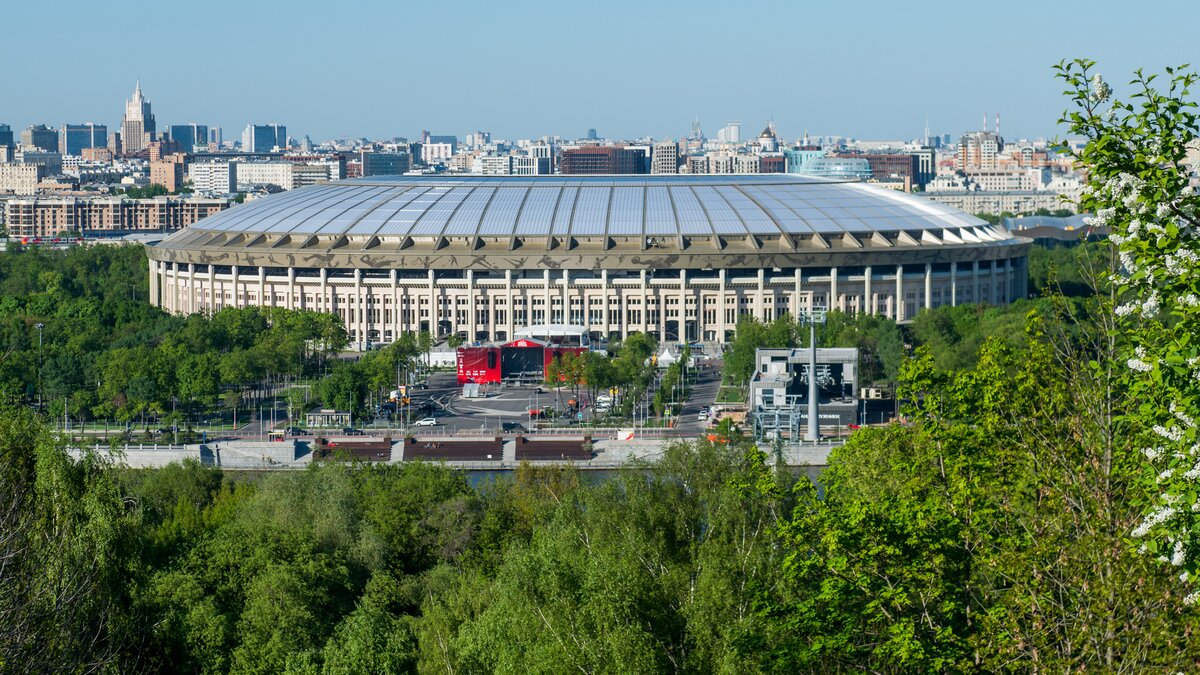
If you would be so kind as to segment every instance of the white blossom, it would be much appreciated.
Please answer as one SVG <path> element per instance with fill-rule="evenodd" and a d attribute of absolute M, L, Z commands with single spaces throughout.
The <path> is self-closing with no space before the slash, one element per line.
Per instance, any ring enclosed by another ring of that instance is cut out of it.
<path fill-rule="evenodd" d="M 1106 83 L 1101 75 L 1098 73 L 1093 76 L 1091 83 L 1091 87 L 1090 98 L 1093 103 L 1102 103 L 1108 100 L 1111 94 L 1111 87 Z"/>
<path fill-rule="evenodd" d="M 1169 403 L 1169 411 L 1181 422 L 1186 426 L 1190 428 L 1196 428 L 1196 422 L 1182 410 L 1181 410 L 1174 400 Z"/>
<path fill-rule="evenodd" d="M 1182 430 L 1176 427 L 1167 428 L 1161 425 L 1154 425 L 1152 430 L 1157 434 L 1162 437 L 1173 442 L 1178 442 L 1182 440 Z"/>
<path fill-rule="evenodd" d="M 1185 562 L 1186 554 L 1182 539 L 1176 539 L 1174 543 L 1173 552 L 1170 563 L 1174 566 L 1179 567 Z"/>
<path fill-rule="evenodd" d="M 1163 449 L 1160 445 L 1156 447 L 1147 447 L 1142 450 L 1143 454 L 1151 461 L 1154 461 L 1161 457 L 1163 453 Z"/>
<path fill-rule="evenodd" d="M 1200 591 L 1194 591 L 1186 596 L 1183 600 L 1184 604 L 1190 605 L 1195 604 L 1198 599 L 1200 599 Z"/>
<path fill-rule="evenodd" d="M 1136 539 L 1145 536 L 1153 527 L 1166 521 L 1176 514 L 1176 509 L 1171 506 L 1164 506 L 1149 515 L 1131 533 Z"/>

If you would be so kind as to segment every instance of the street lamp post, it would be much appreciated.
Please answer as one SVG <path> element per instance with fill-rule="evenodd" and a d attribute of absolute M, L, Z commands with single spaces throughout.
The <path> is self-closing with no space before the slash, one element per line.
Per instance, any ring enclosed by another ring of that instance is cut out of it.
<path fill-rule="evenodd" d="M 799 320 L 810 325 L 809 365 L 808 384 L 808 422 L 805 441 L 817 442 L 820 438 L 818 415 L 819 415 L 818 394 L 816 379 L 816 336 L 815 327 L 817 323 L 825 323 L 827 312 L 823 309 L 814 309 L 799 312 Z"/>
<path fill-rule="evenodd" d="M 38 368 L 38 380 L 37 384 L 38 392 L 38 410 L 40 414 L 42 407 L 42 374 L 44 357 L 43 354 L 43 334 L 44 324 L 40 322 L 34 325 L 38 331 L 39 337 Z"/>

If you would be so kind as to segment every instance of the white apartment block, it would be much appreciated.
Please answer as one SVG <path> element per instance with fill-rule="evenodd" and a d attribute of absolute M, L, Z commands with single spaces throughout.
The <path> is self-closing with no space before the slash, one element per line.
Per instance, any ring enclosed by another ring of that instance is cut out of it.
<path fill-rule="evenodd" d="M 190 164 L 189 171 L 194 190 L 199 193 L 224 194 L 232 193 L 237 191 L 237 162 L 202 162 Z"/>
<path fill-rule="evenodd" d="M 46 175 L 46 167 L 34 164 L 14 163 L 0 163 L 0 194 L 31 195 L 36 194 L 39 180 Z"/>

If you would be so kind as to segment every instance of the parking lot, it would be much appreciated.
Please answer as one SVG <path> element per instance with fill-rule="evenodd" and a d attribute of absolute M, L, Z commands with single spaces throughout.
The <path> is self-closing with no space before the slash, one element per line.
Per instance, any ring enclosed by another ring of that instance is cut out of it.
<path fill-rule="evenodd" d="M 454 373 L 434 373 L 427 381 L 428 389 L 413 389 L 410 394 L 411 405 L 400 410 L 412 411 L 411 419 L 415 421 L 425 417 L 433 417 L 437 425 L 421 429 L 443 433 L 461 433 L 497 432 L 509 434 L 533 429 L 534 425 L 572 428 L 580 423 L 589 424 L 596 421 L 614 426 L 630 426 L 633 420 L 604 417 L 602 409 L 598 411 L 584 388 L 579 390 L 577 413 L 565 418 L 560 413 L 568 408 L 569 401 L 576 398 L 575 389 L 564 387 L 495 385 L 481 387 L 479 397 L 463 398 Z M 677 429 L 686 433 L 698 433 L 706 424 L 698 418 L 700 411 L 713 405 L 719 385 L 719 367 L 697 369 L 690 396 L 674 423 Z M 369 433 L 401 424 L 390 424 L 386 415 L 372 420 L 356 421 L 356 426 Z M 530 420 L 530 409 L 560 411 L 552 417 Z"/>

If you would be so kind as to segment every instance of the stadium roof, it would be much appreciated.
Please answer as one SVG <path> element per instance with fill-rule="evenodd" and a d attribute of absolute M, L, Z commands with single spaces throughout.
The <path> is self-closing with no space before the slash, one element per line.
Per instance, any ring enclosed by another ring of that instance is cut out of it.
<path fill-rule="evenodd" d="M 212 232 L 306 236 L 424 237 L 589 236 L 631 237 L 652 236 L 838 235 L 921 230 L 948 230 L 962 239 L 962 230 L 983 234 L 991 229 L 986 223 L 963 212 L 925 199 L 857 182 L 845 182 L 793 175 L 770 174 L 709 176 L 584 176 L 508 177 L 381 176 L 324 183 L 266 197 L 203 219 L 191 228 Z"/>

